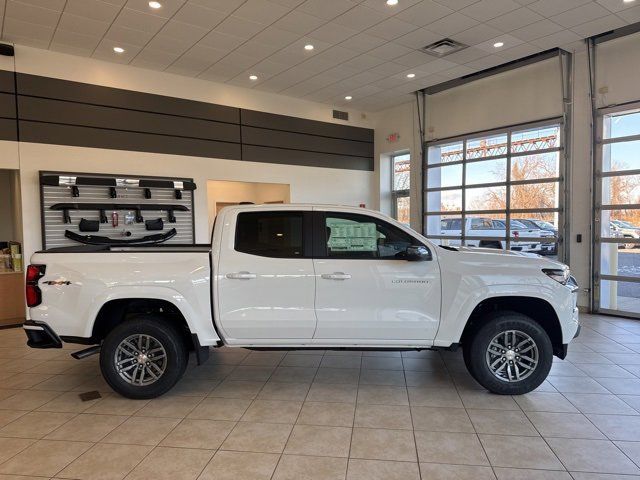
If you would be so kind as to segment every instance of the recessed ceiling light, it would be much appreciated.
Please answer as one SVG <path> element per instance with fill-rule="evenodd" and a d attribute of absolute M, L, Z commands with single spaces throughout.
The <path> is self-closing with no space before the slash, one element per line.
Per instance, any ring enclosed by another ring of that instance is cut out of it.
<path fill-rule="evenodd" d="M 155 9 L 159 9 L 163 6 L 162 5 L 160 2 L 156 1 L 149 1 L 148 4 L 150 8 Z"/>
<path fill-rule="evenodd" d="M 304 49 L 308 51 L 312 51 L 314 48 L 315 47 L 311 44 L 308 44 L 304 46 Z"/>
<path fill-rule="evenodd" d="M 353 97 L 351 96 L 345 96 L 345 98 L 344 96 L 345 100 L 350 101 L 348 100 L 352 100 Z"/>
<path fill-rule="evenodd" d="M 255 75 L 250 75 L 249 78 L 250 80 L 255 81 L 259 78 Z"/>
<path fill-rule="evenodd" d="M 416 75 L 414 73 L 410 73 L 406 75 L 406 77 L 412 79 L 413 77 L 414 79 Z"/>
<path fill-rule="evenodd" d="M 499 48 L 504 46 L 504 42 L 497 42 L 492 45 L 496 48 Z"/>
<path fill-rule="evenodd" d="M 623 0 L 624 3 L 631 3 L 635 1 L 636 0 Z"/>
<path fill-rule="evenodd" d="M 390 6 L 394 6 L 398 4 L 398 0 L 386 0 L 386 4 Z"/>
<path fill-rule="evenodd" d="M 125 51 L 125 49 L 121 47 L 114 47 L 113 50 L 114 52 L 119 53 L 124 53 Z"/>

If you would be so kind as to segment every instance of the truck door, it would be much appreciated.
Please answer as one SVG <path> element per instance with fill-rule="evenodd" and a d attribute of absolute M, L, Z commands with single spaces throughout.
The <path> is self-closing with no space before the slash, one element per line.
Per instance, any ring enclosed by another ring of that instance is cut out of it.
<path fill-rule="evenodd" d="M 317 210 L 314 214 L 315 230 L 314 263 L 317 277 L 316 288 L 316 315 L 319 320 L 314 339 L 332 339 L 339 343 L 355 343 L 352 341 L 383 340 L 402 340 L 424 343 L 435 338 L 439 322 L 440 308 L 440 271 L 436 259 L 424 261 L 409 261 L 405 258 L 407 246 L 423 245 L 421 241 L 394 225 L 370 215 Z"/>
<path fill-rule="evenodd" d="M 260 339 L 279 340 L 290 343 L 311 339 L 316 326 L 316 319 L 314 310 L 315 280 L 311 255 L 311 209 L 288 210 L 268 209 L 262 210 L 258 208 L 225 215 L 217 272 L 217 294 L 219 323 L 228 342 L 244 344 Z"/>

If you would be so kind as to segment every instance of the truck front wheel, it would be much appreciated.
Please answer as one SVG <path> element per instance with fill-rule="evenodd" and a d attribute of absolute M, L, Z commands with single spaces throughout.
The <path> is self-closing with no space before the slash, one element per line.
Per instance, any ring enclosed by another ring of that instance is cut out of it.
<path fill-rule="evenodd" d="M 550 370 L 553 359 L 553 348 L 549 337 L 545 330 L 531 318 L 516 312 L 498 312 L 488 315 L 465 347 L 464 359 L 469 372 L 483 387 L 496 394 L 513 395 L 525 394 L 534 390 L 544 382 Z"/>
<path fill-rule="evenodd" d="M 178 329 L 163 319 L 153 319 L 145 317 L 126 321 L 115 327 L 105 338 L 100 351 L 100 367 L 105 380 L 116 392 L 126 397 L 136 399 L 145 399 L 157 397 L 171 389 L 183 375 L 188 362 L 188 352 L 183 337 Z"/>

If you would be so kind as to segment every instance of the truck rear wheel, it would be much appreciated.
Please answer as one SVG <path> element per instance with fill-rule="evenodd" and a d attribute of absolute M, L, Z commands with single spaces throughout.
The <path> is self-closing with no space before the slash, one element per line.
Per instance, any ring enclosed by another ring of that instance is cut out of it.
<path fill-rule="evenodd" d="M 100 351 L 100 367 L 105 380 L 116 392 L 126 397 L 136 399 L 147 399 L 159 396 L 171 389 L 183 375 L 188 362 L 188 351 L 182 335 L 178 329 L 164 320 L 145 317 L 126 321 L 114 328 L 105 338 Z"/>
<path fill-rule="evenodd" d="M 548 334 L 537 322 L 527 316 L 514 312 L 500 312 L 488 315 L 465 347 L 464 358 L 467 368 L 474 379 L 488 390 L 496 394 L 513 395 L 524 394 L 536 389 L 546 378 L 553 362 L 553 349 Z"/>

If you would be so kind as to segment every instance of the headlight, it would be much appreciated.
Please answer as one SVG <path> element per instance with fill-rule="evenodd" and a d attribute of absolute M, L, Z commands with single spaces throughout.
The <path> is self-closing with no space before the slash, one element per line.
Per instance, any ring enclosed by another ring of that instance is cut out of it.
<path fill-rule="evenodd" d="M 543 269 L 542 271 L 548 276 L 562 285 L 566 285 L 569 280 L 570 276 L 570 271 L 567 267 L 567 269 Z"/>

